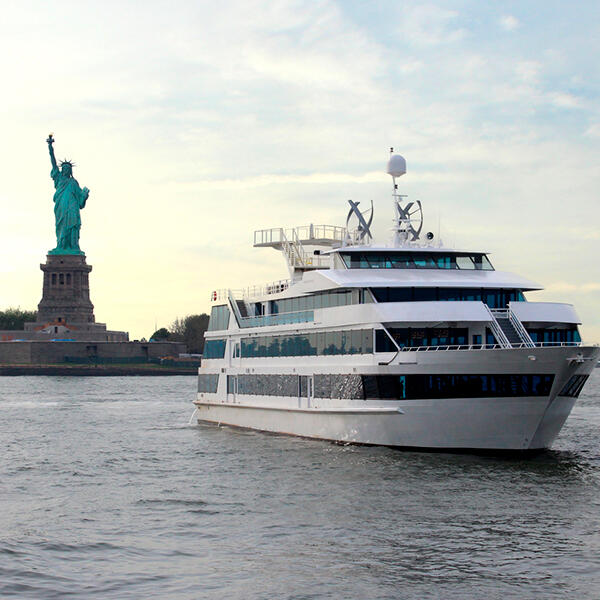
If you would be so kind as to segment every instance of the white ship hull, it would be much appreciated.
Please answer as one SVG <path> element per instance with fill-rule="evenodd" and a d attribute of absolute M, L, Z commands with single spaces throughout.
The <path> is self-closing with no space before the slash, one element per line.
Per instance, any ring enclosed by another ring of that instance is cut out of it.
<path fill-rule="evenodd" d="M 547 448 L 552 444 L 575 403 L 575 399 L 559 397 L 552 399 L 526 398 L 499 398 L 427 400 L 405 401 L 400 409 L 385 409 L 360 412 L 349 410 L 332 412 L 316 409 L 281 409 L 265 406 L 198 403 L 198 420 L 220 424 L 346 443 L 381 445 L 409 448 L 510 450 L 529 450 Z"/>
<path fill-rule="evenodd" d="M 313 399 L 266 396 L 244 396 L 228 394 L 200 394 L 195 403 L 198 410 L 198 421 L 345 443 L 393 446 L 405 448 L 518 451 L 543 449 L 551 446 L 575 404 L 576 398 L 558 395 L 572 375 L 586 375 L 592 371 L 600 350 L 588 347 L 477 352 L 476 357 L 457 352 L 419 354 L 420 365 L 412 367 L 421 372 L 457 371 L 461 363 L 465 373 L 475 373 L 493 365 L 499 372 L 518 362 L 523 370 L 524 358 L 532 370 L 553 371 L 555 377 L 550 396 L 529 397 L 445 398 L 410 400 L 351 400 Z M 411 365 L 397 366 L 380 372 L 407 372 Z M 578 364 L 571 358 L 578 353 L 586 358 Z M 535 356 L 537 361 L 531 361 L 528 356 Z"/>

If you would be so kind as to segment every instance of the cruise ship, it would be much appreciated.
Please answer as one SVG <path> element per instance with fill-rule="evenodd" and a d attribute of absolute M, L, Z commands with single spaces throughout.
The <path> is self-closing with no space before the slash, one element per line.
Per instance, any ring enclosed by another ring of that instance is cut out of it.
<path fill-rule="evenodd" d="M 430 232 L 423 232 L 423 206 L 399 193 L 397 180 L 406 173 L 406 159 L 392 151 L 386 170 L 392 178 L 393 227 L 391 243 L 376 245 L 371 234 L 373 206 L 361 213 L 358 202 L 350 201 L 345 226 L 316 225 L 261 230 L 254 233 L 254 247 L 280 250 L 289 268 L 289 279 L 247 289 L 214 291 L 195 403 L 199 421 L 346 443 L 394 446 L 409 449 L 525 451 L 549 448 L 559 433 L 600 355 L 600 348 L 580 341 L 579 318 L 571 304 L 531 301 L 530 296 L 543 287 L 523 277 L 495 269 L 486 252 L 447 248 Z"/>

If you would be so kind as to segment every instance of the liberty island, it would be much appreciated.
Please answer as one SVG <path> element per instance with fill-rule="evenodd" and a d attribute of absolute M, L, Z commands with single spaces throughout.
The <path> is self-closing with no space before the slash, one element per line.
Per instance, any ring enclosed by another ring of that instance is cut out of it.
<path fill-rule="evenodd" d="M 24 323 L 23 329 L 0 331 L 0 374 L 15 374 L 7 366 L 15 365 L 57 368 L 62 365 L 127 364 L 131 373 L 133 364 L 144 364 L 166 357 L 176 357 L 187 349 L 182 342 L 130 342 L 127 331 L 109 330 L 106 324 L 96 322 L 90 295 L 89 273 L 93 270 L 79 244 L 81 221 L 80 211 L 86 206 L 90 191 L 87 187 L 81 188 L 73 175 L 74 162 L 65 159 L 58 165 L 54 151 L 54 137 L 51 133 L 46 140 L 52 168 L 50 173 L 55 189 L 53 197 L 55 224 L 56 246 L 47 252 L 46 262 L 39 265 L 43 275 L 42 297 L 37 308 L 36 321 Z"/>

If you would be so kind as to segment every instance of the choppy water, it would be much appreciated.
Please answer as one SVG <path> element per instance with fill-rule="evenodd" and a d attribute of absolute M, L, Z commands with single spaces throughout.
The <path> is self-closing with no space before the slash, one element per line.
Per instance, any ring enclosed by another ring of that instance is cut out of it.
<path fill-rule="evenodd" d="M 0 598 L 166 598 L 181 599 L 214 598 L 359 599 L 434 598 L 600 598 L 600 369 L 596 369 L 552 451 L 528 460 L 444 454 L 405 453 L 383 448 L 353 447 L 211 426 L 188 426 L 196 380 L 192 377 L 148 378 L 0 377 Z"/>

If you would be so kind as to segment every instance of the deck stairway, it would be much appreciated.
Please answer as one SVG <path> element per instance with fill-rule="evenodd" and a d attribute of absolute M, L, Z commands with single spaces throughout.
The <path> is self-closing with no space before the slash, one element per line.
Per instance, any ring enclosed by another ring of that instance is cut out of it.
<path fill-rule="evenodd" d="M 514 313 L 511 312 L 510 309 L 490 309 L 495 320 L 502 331 L 506 339 L 512 347 L 519 346 L 534 347 L 535 345 L 528 333 Z"/>
<path fill-rule="evenodd" d="M 501 317 L 497 316 L 496 320 L 504 333 L 506 337 L 512 346 L 519 345 L 523 343 L 520 337 L 508 317 Z"/>
<path fill-rule="evenodd" d="M 248 317 L 247 306 L 245 301 L 243 300 L 235 300 L 236 303 L 238 308 L 239 314 L 242 318 L 244 318 Z"/>

